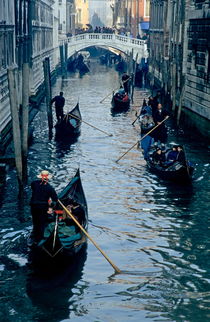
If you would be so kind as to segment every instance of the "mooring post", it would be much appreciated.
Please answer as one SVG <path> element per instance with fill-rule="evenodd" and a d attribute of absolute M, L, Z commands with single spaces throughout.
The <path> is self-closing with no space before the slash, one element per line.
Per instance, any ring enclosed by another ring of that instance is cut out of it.
<path fill-rule="evenodd" d="M 60 45 L 59 48 L 60 52 L 60 56 L 61 70 L 61 75 L 64 76 L 65 72 L 64 56 L 64 50 L 63 45 Z"/>
<path fill-rule="evenodd" d="M 65 42 L 64 47 L 65 57 L 64 55 L 65 59 L 64 58 L 65 62 L 64 60 L 65 67 L 65 73 L 67 73 L 67 67 L 68 53 L 68 44 L 69 43 Z"/>
<path fill-rule="evenodd" d="M 19 190 L 21 191 L 23 187 L 23 178 L 22 159 L 21 138 L 20 124 L 19 117 L 19 110 L 17 92 L 17 87 L 15 74 L 18 68 L 14 67 L 9 67 L 7 70 L 8 79 L 9 91 L 10 106 L 11 112 L 12 121 L 13 137 L 14 146 L 15 160 L 16 167 L 19 186 Z"/>
<path fill-rule="evenodd" d="M 46 103 L 48 120 L 49 134 L 50 139 L 52 136 L 53 120 L 51 102 L 51 88 L 50 71 L 50 66 L 49 57 L 46 57 L 44 61 L 43 60 L 44 78 L 45 87 L 46 99 Z"/>
<path fill-rule="evenodd" d="M 27 166 L 28 146 L 28 141 L 29 121 L 29 75 L 30 71 L 29 67 L 29 63 L 23 63 L 22 68 L 22 122 L 21 126 L 22 134 L 22 152 L 23 172 L 23 181 L 26 182 L 27 180 Z"/>
<path fill-rule="evenodd" d="M 138 56 L 138 52 L 136 55 L 135 62 L 133 59 L 133 67 L 132 82 L 132 90 L 131 94 L 132 104 L 133 102 L 133 97 L 134 93 L 135 81 L 136 69 Z"/>
<path fill-rule="evenodd" d="M 183 102 L 183 100 L 185 93 L 185 84 L 183 84 L 182 87 L 181 93 L 180 95 L 178 108 L 177 115 L 177 125 L 179 125 L 181 114 Z"/>

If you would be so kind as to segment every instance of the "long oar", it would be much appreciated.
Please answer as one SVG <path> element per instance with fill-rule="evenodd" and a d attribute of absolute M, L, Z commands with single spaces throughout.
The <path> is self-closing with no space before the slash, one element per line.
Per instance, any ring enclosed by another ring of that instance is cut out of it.
<path fill-rule="evenodd" d="M 103 98 L 100 102 L 101 103 L 109 96 L 119 88 L 118 86 L 117 88 L 112 90 L 112 92 L 111 92 Z M 123 81 L 122 80 L 122 84 L 126 83 L 130 78 L 130 76 L 127 80 Z"/>
<path fill-rule="evenodd" d="M 153 128 L 139 140 L 130 148 L 118 159 L 115 161 L 118 162 L 120 160 L 131 150 L 140 142 L 148 135 L 158 127 L 170 117 L 168 116 L 166 116 L 165 119 L 158 124 Z"/>
<path fill-rule="evenodd" d="M 58 201 L 59 203 L 66 212 L 76 224 L 82 231 L 91 241 L 94 245 L 101 253 L 106 259 L 114 269 L 116 273 L 121 273 L 121 271 L 108 257 L 103 251 L 91 237 L 87 232 L 80 224 L 75 218 L 72 214 L 63 204 L 59 199 Z"/>
<path fill-rule="evenodd" d="M 137 120 L 140 116 L 140 113 L 132 123 L 133 126 Z"/>
<path fill-rule="evenodd" d="M 112 94 L 114 94 L 112 93 L 118 89 L 119 88 L 117 88 L 113 90 L 103 98 L 100 102 L 101 103 L 108 97 Z"/>
<path fill-rule="evenodd" d="M 100 131 L 109 136 L 113 136 L 113 135 L 106 132 L 96 127 L 85 121 L 74 115 L 70 113 L 67 114 L 74 118 L 79 120 L 84 123 L 98 130 L 99 131 Z"/>

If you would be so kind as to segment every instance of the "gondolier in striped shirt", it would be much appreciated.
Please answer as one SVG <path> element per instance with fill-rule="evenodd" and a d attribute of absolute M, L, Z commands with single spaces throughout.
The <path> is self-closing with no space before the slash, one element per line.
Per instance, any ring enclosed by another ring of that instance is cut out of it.
<path fill-rule="evenodd" d="M 40 180 L 36 180 L 31 183 L 32 195 L 30 203 L 31 208 L 31 212 L 33 224 L 33 234 L 34 242 L 38 242 L 43 238 L 44 230 L 46 223 L 47 223 L 48 215 L 47 213 L 49 209 L 49 200 L 51 200 L 51 208 L 57 202 L 58 198 L 56 193 L 54 189 L 48 182 L 51 177 L 52 177 L 49 173 L 48 171 L 44 170 L 36 177 Z"/>

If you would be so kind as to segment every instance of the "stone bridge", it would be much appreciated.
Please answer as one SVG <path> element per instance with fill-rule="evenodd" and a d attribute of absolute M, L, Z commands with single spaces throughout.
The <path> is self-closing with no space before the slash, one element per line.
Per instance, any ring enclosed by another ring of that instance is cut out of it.
<path fill-rule="evenodd" d="M 99 33 L 85 33 L 74 36 L 70 37 L 66 39 L 60 41 L 60 45 L 65 44 L 63 43 L 68 43 L 68 57 L 70 57 L 77 52 L 86 48 L 94 46 L 105 48 L 107 49 L 110 48 L 116 49 L 125 54 L 128 55 L 133 51 L 133 57 L 135 61 L 137 56 L 137 63 L 139 63 L 142 58 L 148 58 L 148 54 L 147 45 L 144 40 L 142 40 L 125 36 L 113 34 Z"/>

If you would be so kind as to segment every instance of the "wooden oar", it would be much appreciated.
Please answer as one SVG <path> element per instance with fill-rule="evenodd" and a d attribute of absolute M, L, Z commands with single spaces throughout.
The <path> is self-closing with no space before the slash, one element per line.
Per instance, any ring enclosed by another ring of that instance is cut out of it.
<path fill-rule="evenodd" d="M 99 131 L 103 132 L 105 134 L 111 137 L 112 135 L 113 137 L 113 135 L 106 132 L 96 127 L 85 121 L 74 115 L 70 113 L 67 114 L 74 118 L 79 120 L 84 123 L 98 130 Z"/>
<path fill-rule="evenodd" d="M 114 89 L 113 88 L 112 92 L 111 92 L 103 98 L 100 102 L 101 103 L 108 97 L 112 94 L 114 94 L 112 93 L 118 89 L 118 88 Z"/>
<path fill-rule="evenodd" d="M 104 252 L 91 237 L 87 232 L 80 224 L 75 218 L 72 214 L 63 204 L 59 199 L 58 201 L 59 203 L 66 212 L 76 224 L 82 231 L 90 240 L 94 245 L 101 253 L 106 259 L 114 269 L 116 273 L 121 273 L 121 271 L 108 257 Z"/>
<path fill-rule="evenodd" d="M 130 148 L 118 159 L 115 161 L 118 162 L 120 160 L 132 149 L 140 142 L 148 135 L 158 127 L 170 117 L 168 116 L 166 116 L 165 119 L 158 124 L 147 133 L 139 140 Z"/>
<path fill-rule="evenodd" d="M 100 102 L 101 103 L 109 96 L 112 94 L 113 94 L 113 92 L 114 92 L 120 87 L 116 87 L 118 88 L 112 90 L 112 92 L 110 92 L 110 93 L 103 98 Z M 122 84 L 126 83 L 130 78 L 130 76 L 126 81 L 122 81 Z"/>
<path fill-rule="evenodd" d="M 137 120 L 140 116 L 140 113 L 132 123 L 133 126 Z M 137 113 L 136 114 L 137 116 Z"/>

